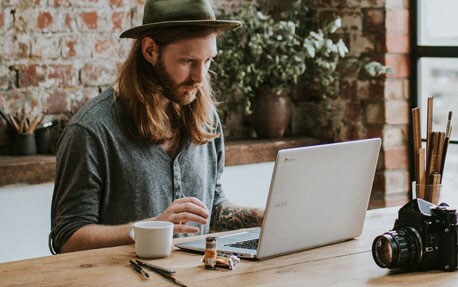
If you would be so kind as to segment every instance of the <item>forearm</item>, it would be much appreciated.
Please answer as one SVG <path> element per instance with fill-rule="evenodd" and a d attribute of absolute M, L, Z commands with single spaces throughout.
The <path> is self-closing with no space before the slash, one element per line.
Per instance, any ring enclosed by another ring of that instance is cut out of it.
<path fill-rule="evenodd" d="M 115 226 L 110 226 L 92 224 L 81 227 L 61 246 L 60 253 L 100 248 L 124 245 L 133 243 L 133 241 L 128 234 L 130 224 L 119 225 Z"/>
<path fill-rule="evenodd" d="M 264 214 L 264 210 L 259 208 L 253 208 L 243 207 L 232 204 L 228 202 L 225 202 L 216 206 L 215 206 L 212 212 L 210 228 L 212 232 L 222 231 L 261 226 Z"/>

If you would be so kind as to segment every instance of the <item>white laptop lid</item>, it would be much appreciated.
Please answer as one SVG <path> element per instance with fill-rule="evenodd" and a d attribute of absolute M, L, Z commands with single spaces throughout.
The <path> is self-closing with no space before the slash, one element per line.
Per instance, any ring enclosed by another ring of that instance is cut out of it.
<path fill-rule="evenodd" d="M 262 230 L 256 257 L 260 259 L 325 245 L 357 237 L 361 234 L 368 205 L 381 144 L 381 139 L 373 139 L 282 150 L 278 153 L 270 188 Z"/>

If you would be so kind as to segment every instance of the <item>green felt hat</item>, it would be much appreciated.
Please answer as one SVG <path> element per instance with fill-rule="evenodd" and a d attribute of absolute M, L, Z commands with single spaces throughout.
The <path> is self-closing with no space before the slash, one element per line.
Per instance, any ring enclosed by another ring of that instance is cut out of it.
<path fill-rule="evenodd" d="M 152 29 L 160 27 L 183 26 L 187 26 L 191 25 L 198 26 L 213 27 L 223 31 L 233 29 L 240 27 L 242 23 L 240 21 L 232 20 L 217 20 L 213 10 L 207 0 L 146 0 L 144 8 L 143 22 L 141 26 L 134 27 L 126 30 L 121 33 L 120 38 L 131 38 L 136 39 L 146 34 Z"/>

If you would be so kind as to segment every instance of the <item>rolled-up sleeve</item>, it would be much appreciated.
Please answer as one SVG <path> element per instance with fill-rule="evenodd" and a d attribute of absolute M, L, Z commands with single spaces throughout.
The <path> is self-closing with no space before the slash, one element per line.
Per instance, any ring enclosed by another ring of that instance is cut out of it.
<path fill-rule="evenodd" d="M 99 173 L 104 171 L 103 163 L 105 162 L 102 148 L 93 135 L 83 127 L 75 124 L 66 127 L 59 141 L 59 147 L 57 155 L 56 172 L 56 178 L 51 210 L 51 222 L 50 245 L 51 251 L 59 252 L 61 247 L 74 232 L 83 226 L 99 222 L 99 218 L 100 202 L 103 190 L 103 175 Z"/>

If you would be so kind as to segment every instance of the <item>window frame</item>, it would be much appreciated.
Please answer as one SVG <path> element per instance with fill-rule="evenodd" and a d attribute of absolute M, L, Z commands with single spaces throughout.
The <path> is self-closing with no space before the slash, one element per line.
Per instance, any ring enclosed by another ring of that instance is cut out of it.
<path fill-rule="evenodd" d="M 412 107 L 418 106 L 418 86 L 419 82 L 418 67 L 418 63 L 421 58 L 458 58 L 458 46 L 426 46 L 417 44 L 418 38 L 418 21 L 419 9 L 418 0 L 410 0 L 410 24 L 411 56 L 411 60 L 410 89 L 411 93 L 410 98 L 410 102 Z M 458 144 L 458 140 L 450 140 L 450 144 Z M 426 141 L 423 137 L 421 141 Z"/>

